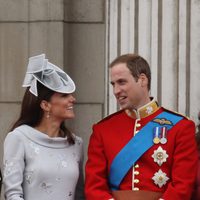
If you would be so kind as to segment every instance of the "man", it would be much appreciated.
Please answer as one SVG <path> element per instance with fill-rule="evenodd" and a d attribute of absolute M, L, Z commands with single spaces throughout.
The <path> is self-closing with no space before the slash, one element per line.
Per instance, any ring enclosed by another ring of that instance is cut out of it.
<path fill-rule="evenodd" d="M 195 124 L 190 120 L 185 117 L 158 106 L 157 102 L 149 96 L 149 92 L 151 83 L 151 75 L 150 68 L 146 60 L 138 55 L 132 54 L 127 54 L 117 58 L 110 64 L 111 82 L 114 94 L 122 110 L 107 117 L 93 126 L 93 132 L 90 139 L 88 154 L 88 160 L 86 164 L 86 180 L 85 191 L 87 200 L 114 200 L 116 195 L 116 191 L 130 191 L 133 196 L 139 196 L 141 191 L 151 191 L 157 194 L 157 199 L 172 200 L 190 200 L 197 171 L 197 150 L 195 140 Z M 146 196 L 145 200 L 151 198 Z"/>

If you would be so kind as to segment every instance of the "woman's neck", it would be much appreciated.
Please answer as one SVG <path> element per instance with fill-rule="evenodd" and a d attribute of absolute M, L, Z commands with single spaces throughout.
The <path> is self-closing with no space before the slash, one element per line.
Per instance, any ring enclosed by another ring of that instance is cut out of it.
<path fill-rule="evenodd" d="M 51 121 L 51 123 L 48 119 L 46 120 L 42 120 L 35 128 L 41 132 L 46 134 L 50 137 L 58 137 L 62 135 L 61 132 L 60 127 L 60 123 L 54 122 Z"/>

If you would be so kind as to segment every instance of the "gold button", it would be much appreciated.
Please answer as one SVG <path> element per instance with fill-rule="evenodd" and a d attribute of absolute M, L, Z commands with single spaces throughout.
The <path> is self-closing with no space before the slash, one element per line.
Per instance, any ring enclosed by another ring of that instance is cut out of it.
<path fill-rule="evenodd" d="M 142 125 L 140 124 L 136 124 L 136 127 L 140 127 Z"/>
<path fill-rule="evenodd" d="M 140 189 L 136 187 L 133 188 L 134 191 L 138 191 Z"/>
<path fill-rule="evenodd" d="M 134 183 L 139 183 L 139 180 L 138 179 L 134 179 Z"/>
<path fill-rule="evenodd" d="M 138 133 L 139 131 L 140 130 L 136 130 L 135 133 Z"/>
<path fill-rule="evenodd" d="M 139 164 L 137 164 L 136 163 L 135 168 L 139 168 Z"/>
<path fill-rule="evenodd" d="M 134 171 L 135 176 L 136 175 L 139 175 L 139 171 Z"/>

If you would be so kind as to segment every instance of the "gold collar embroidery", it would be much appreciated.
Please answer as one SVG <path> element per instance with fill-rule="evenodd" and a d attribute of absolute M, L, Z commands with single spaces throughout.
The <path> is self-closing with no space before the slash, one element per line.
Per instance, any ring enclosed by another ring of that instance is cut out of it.
<path fill-rule="evenodd" d="M 144 118 L 154 113 L 155 112 L 159 109 L 159 107 L 157 103 L 153 98 L 150 102 L 136 110 L 133 109 L 133 110 L 126 109 L 125 111 L 127 115 L 131 117 L 131 118 L 138 119 Z"/>

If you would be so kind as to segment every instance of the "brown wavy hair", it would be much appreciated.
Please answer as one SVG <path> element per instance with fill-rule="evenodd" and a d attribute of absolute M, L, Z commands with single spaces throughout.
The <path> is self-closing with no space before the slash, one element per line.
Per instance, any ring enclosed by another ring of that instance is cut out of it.
<path fill-rule="evenodd" d="M 41 83 L 37 82 L 38 97 L 37 95 L 37 97 L 34 95 L 29 91 L 29 86 L 26 90 L 22 101 L 21 108 L 20 116 L 19 117 L 12 127 L 11 130 L 11 131 L 20 126 L 21 125 L 25 124 L 30 126 L 33 127 L 37 126 L 40 123 L 44 113 L 45 112 L 41 109 L 40 104 L 42 100 L 50 101 L 50 100 L 52 96 L 55 92 L 42 85 Z M 65 125 L 64 122 L 62 122 L 60 128 L 61 129 L 63 133 L 63 137 L 68 137 L 68 139 L 67 139 L 70 144 L 74 144 L 75 143 L 74 138 L 72 134 L 69 130 Z"/>

